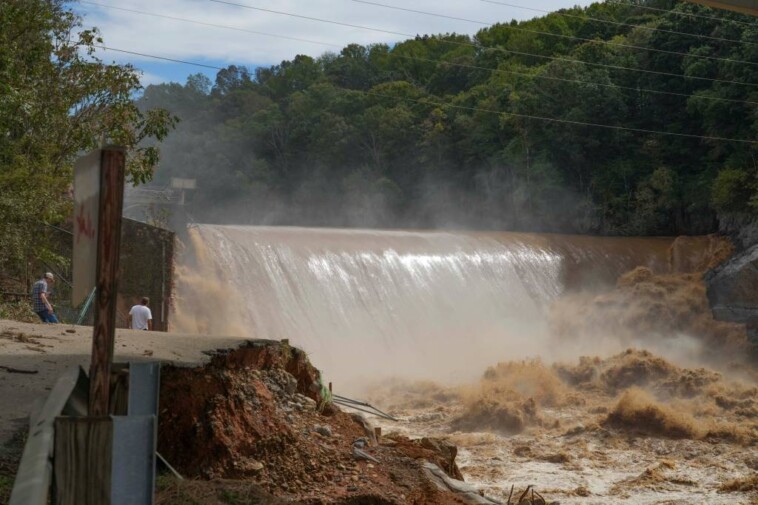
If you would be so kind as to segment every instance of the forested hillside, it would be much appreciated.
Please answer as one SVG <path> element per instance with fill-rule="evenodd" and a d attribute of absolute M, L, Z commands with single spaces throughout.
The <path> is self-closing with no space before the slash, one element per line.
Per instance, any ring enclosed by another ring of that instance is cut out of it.
<path fill-rule="evenodd" d="M 162 147 L 164 161 L 156 175 L 158 185 L 176 176 L 197 178 L 198 186 L 190 212 L 197 221 L 278 224 L 397 227 L 464 227 L 625 234 L 672 234 L 713 232 L 717 211 L 754 213 L 758 207 L 758 23 L 754 18 L 679 2 L 653 0 L 635 3 L 609 2 L 562 11 L 521 23 L 503 23 L 483 29 L 474 38 L 452 34 L 417 37 L 394 45 L 347 46 L 338 54 L 328 53 L 316 59 L 304 55 L 252 73 L 234 66 L 219 72 L 214 84 L 201 75 L 191 76 L 185 85 L 167 84 L 147 87 L 141 103 L 170 109 L 183 121 Z M 628 128 L 606 128 L 582 123 Z"/>

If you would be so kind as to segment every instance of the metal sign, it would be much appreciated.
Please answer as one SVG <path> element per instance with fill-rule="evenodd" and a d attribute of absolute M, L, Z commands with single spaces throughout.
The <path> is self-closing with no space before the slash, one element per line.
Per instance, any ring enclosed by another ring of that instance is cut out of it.
<path fill-rule="evenodd" d="M 177 189 L 196 189 L 196 180 L 188 178 L 181 178 L 171 177 L 171 187 Z"/>
<path fill-rule="evenodd" d="M 101 164 L 102 150 L 96 150 L 78 159 L 74 166 L 74 203 L 73 270 L 72 305 L 76 307 L 86 300 L 96 283 L 97 246 Z"/>

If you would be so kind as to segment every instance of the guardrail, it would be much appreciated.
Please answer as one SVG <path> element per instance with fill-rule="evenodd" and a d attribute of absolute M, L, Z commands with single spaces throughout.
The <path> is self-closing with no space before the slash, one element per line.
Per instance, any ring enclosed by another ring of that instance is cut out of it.
<path fill-rule="evenodd" d="M 9 505 L 45 505 L 49 502 L 52 482 L 56 483 L 53 503 L 60 505 L 152 505 L 154 501 L 157 431 L 158 396 L 160 379 L 160 364 L 155 362 L 114 364 L 112 376 L 111 415 L 106 417 L 87 417 L 89 380 L 81 367 L 70 369 L 60 377 L 40 410 L 31 414 L 29 433 L 12 491 Z"/>

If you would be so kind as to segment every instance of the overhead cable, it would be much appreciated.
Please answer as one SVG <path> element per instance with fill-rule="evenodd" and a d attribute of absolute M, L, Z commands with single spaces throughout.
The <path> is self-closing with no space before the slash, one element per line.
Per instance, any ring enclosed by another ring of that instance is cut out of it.
<path fill-rule="evenodd" d="M 553 11 L 503 2 L 495 0 L 480 0 L 481 2 L 525 10 L 585 21 L 589 21 L 606 24 L 644 30 L 654 32 L 660 32 L 670 34 L 689 36 L 703 39 L 740 44 L 758 45 L 758 43 L 725 38 L 679 31 L 621 22 L 584 15 L 571 14 L 566 12 Z M 634 7 L 632 4 L 627 6 Z"/>
<path fill-rule="evenodd" d="M 665 9 L 635 4 L 626 1 L 612 0 L 607 0 L 608 3 L 627 6 L 634 8 L 648 10 L 668 14 L 698 18 L 738 24 L 749 26 L 755 26 L 755 22 L 747 22 L 730 19 L 717 16 L 710 16 L 685 12 L 679 11 L 675 9 Z"/>
<path fill-rule="evenodd" d="M 707 96 L 656 90 L 647 88 L 639 88 L 619 85 L 612 83 L 600 83 L 596 81 L 590 81 L 578 79 L 571 79 L 552 76 L 541 74 L 533 74 L 497 68 L 491 68 L 459 63 L 424 58 L 413 56 L 408 56 L 397 54 L 392 56 L 410 60 L 434 63 L 444 66 L 444 65 L 475 70 L 482 70 L 496 73 L 505 74 L 541 79 L 573 83 L 589 86 L 595 86 L 628 90 L 636 92 L 645 92 L 650 93 L 684 97 L 688 98 L 695 97 L 699 99 L 711 100 L 754 105 L 758 105 L 758 102 L 725 98 Z"/>
<path fill-rule="evenodd" d="M 505 29 L 572 40 L 576 40 L 584 42 L 597 42 L 611 46 L 617 47 L 661 53 L 693 58 L 699 58 L 732 63 L 737 63 L 758 66 L 758 62 L 703 55 L 698 55 L 656 48 L 647 47 L 602 40 L 598 40 L 575 36 L 543 31 L 503 24 L 501 26 Z M 406 12 L 419 14 L 446 19 L 462 21 L 485 26 L 492 26 L 492 23 L 483 21 L 464 18 L 460 17 L 413 9 L 366 0 L 352 0 L 353 2 Z"/>
<path fill-rule="evenodd" d="M 415 37 L 415 35 L 395 31 L 376 28 L 369 28 L 364 26 L 348 23 L 323 19 L 309 16 L 263 8 L 221 0 L 208 0 L 212 2 L 264 12 L 281 15 L 313 21 L 333 24 L 346 27 L 371 30 L 377 32 L 408 37 Z"/>
<path fill-rule="evenodd" d="M 165 57 L 142 53 L 100 45 L 95 44 L 93 46 L 104 50 L 122 53 L 144 57 L 154 59 L 166 61 L 188 65 L 212 69 L 219 70 L 224 70 L 224 68 L 216 66 L 176 59 Z"/>
<path fill-rule="evenodd" d="M 507 74 L 532 78 L 581 84 L 587 86 L 596 86 L 629 90 L 637 93 L 642 92 L 665 95 L 688 97 L 692 97 L 693 95 L 668 91 L 618 85 L 613 83 L 602 83 L 588 80 L 563 78 L 541 74 L 533 74 L 504 69 L 484 67 L 441 60 L 437 60 L 405 55 L 396 53 L 392 56 L 405 59 L 469 69 L 481 70 L 503 74 Z M 128 9 L 86 1 L 80 3 L 114 9 L 131 13 L 156 17 L 213 27 L 272 37 L 276 37 L 339 48 L 343 48 L 340 45 L 281 35 L 262 32 L 224 25 L 207 23 L 185 18 L 171 16 L 133 9 Z M 717 97 L 705 96 L 698 96 L 698 99 L 758 105 L 758 102 Z"/>
<path fill-rule="evenodd" d="M 702 81 L 717 82 L 754 87 L 758 87 L 758 84 L 748 83 L 739 81 L 686 75 L 671 72 L 667 72 L 590 62 L 563 57 L 549 56 L 503 48 L 498 46 L 487 46 L 477 43 L 456 41 L 437 38 L 438 42 L 453 45 L 471 47 L 486 50 L 490 50 L 522 56 L 565 62 L 576 64 L 642 73 Z M 216 3 L 292 17 L 318 22 L 361 29 L 365 30 L 402 36 L 412 38 L 417 37 L 418 35 L 341 22 L 269 9 L 231 2 L 226 0 L 208 0 Z"/>
<path fill-rule="evenodd" d="M 231 30 L 258 35 L 278 38 L 332 47 L 342 47 L 335 44 L 278 34 L 274 34 L 226 25 L 216 24 L 168 15 L 149 12 L 140 10 L 108 5 L 84 0 L 80 0 L 79 3 L 110 9 L 167 19 L 181 21 L 194 24 Z"/>
<path fill-rule="evenodd" d="M 364 94 L 399 100 L 414 102 L 421 104 L 449 108 L 490 113 L 540 121 L 567 124 L 578 126 L 586 126 L 590 127 L 650 134 L 705 140 L 739 143 L 739 144 L 758 145 L 758 140 L 737 139 L 724 137 L 711 136 L 691 134 L 662 131 L 614 125 L 610 125 L 577 121 L 550 117 L 524 114 L 477 107 L 468 107 L 442 102 L 401 97 L 383 94 L 370 91 L 363 91 Z"/>
<path fill-rule="evenodd" d="M 463 110 L 483 112 L 555 123 L 633 132 L 696 139 L 738 143 L 740 144 L 757 145 L 758 141 L 754 140 L 738 139 L 723 137 L 678 133 L 637 128 L 586 122 L 517 113 L 477 107 L 468 107 L 430 100 L 423 100 L 393 96 L 369 91 L 358 91 L 364 94 L 397 100 L 402 100 L 427 105 Z M 169 58 L 160 56 L 95 45 L 95 47 L 107 50 L 167 61 L 221 70 L 222 68 L 213 66 Z"/>

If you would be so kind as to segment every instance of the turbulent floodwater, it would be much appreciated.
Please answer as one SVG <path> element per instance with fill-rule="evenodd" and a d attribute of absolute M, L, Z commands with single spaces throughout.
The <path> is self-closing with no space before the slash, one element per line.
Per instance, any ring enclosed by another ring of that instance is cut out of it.
<path fill-rule="evenodd" d="M 412 436 L 442 436 L 459 446 L 458 464 L 467 480 L 477 484 L 487 496 L 505 501 L 513 485 L 518 491 L 532 485 L 547 498 L 565 504 L 715 504 L 758 503 L 758 450 L 755 446 L 758 406 L 757 390 L 752 380 L 732 380 L 710 370 L 680 368 L 647 352 L 630 350 L 605 359 L 585 359 L 577 364 L 548 366 L 539 361 L 511 362 L 489 369 L 479 383 L 451 389 L 430 382 L 382 384 L 373 389 L 372 400 L 400 419 L 397 423 L 380 421 L 384 433 L 398 432 Z"/>
<path fill-rule="evenodd" d="M 177 274 L 176 330 L 288 340 L 305 350 L 341 394 L 365 395 L 403 420 L 383 429 L 448 438 L 460 447 L 459 462 L 465 476 L 495 497 L 507 499 L 511 486 L 536 485 L 539 491 L 563 503 L 750 503 L 758 486 L 754 419 L 758 411 L 752 369 L 738 361 L 745 357 L 744 327 L 712 321 L 699 274 L 729 249 L 712 237 L 625 239 L 509 233 L 465 233 L 341 230 L 201 225 L 190 232 L 191 243 Z M 727 371 L 725 376 L 700 366 L 704 364 Z M 625 351 L 628 347 L 646 348 L 655 352 Z"/>

